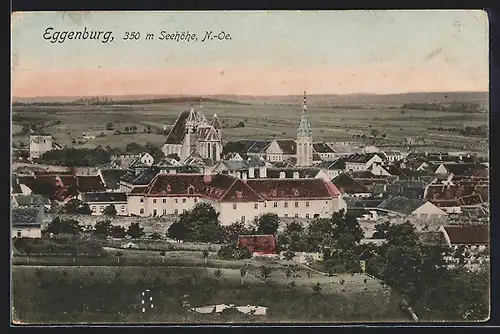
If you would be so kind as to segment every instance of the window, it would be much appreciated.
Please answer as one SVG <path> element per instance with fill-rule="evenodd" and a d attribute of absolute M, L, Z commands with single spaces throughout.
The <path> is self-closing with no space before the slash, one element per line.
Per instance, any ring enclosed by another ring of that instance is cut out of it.
<path fill-rule="evenodd" d="M 305 205 L 307 207 L 309 207 L 309 202 L 306 202 Z"/>
<path fill-rule="evenodd" d="M 99 211 L 103 211 L 105 207 L 104 206 L 100 206 L 99 209 Z"/>
<path fill-rule="evenodd" d="M 287 208 L 288 206 L 288 202 L 284 202 L 284 207 Z"/>
<path fill-rule="evenodd" d="M 17 237 L 20 238 L 21 238 L 21 230 L 17 230 Z"/>
<path fill-rule="evenodd" d="M 92 206 L 91 210 L 94 212 L 96 211 L 96 206 Z"/>
<path fill-rule="evenodd" d="M 265 202 L 264 204 L 264 208 L 266 208 L 267 207 L 267 203 Z"/>
<path fill-rule="evenodd" d="M 299 202 L 295 202 L 295 206 L 296 208 L 299 207 Z"/>
<path fill-rule="evenodd" d="M 178 209 L 174 209 L 174 214 L 177 215 L 178 215 Z"/>
<path fill-rule="evenodd" d="M 258 204 L 256 204 L 258 203 L 254 204 L 254 209 L 258 209 Z"/>
<path fill-rule="evenodd" d="M 198 203 L 198 198 L 194 198 L 194 202 L 197 203 Z"/>
<path fill-rule="evenodd" d="M 274 206 L 275 208 L 278 207 L 278 203 L 276 202 L 274 202 Z"/>
<path fill-rule="evenodd" d="M 241 216 L 241 222 L 244 223 L 245 223 L 245 218 L 246 220 L 245 216 Z"/>
<path fill-rule="evenodd" d="M 164 208 L 162 214 L 165 215 L 167 214 L 167 210 L 165 209 Z"/>
<path fill-rule="evenodd" d="M 144 198 L 141 198 L 140 201 L 140 203 L 143 203 L 144 202 Z"/>
<path fill-rule="evenodd" d="M 300 216 L 297 214 L 295 214 L 295 218 L 298 218 Z"/>
<path fill-rule="evenodd" d="M 189 187 L 188 190 L 188 194 L 192 195 L 194 192 L 194 188 L 193 187 Z"/>
<path fill-rule="evenodd" d="M 305 215 L 306 218 L 310 218 L 310 215 L 308 214 Z"/>
<path fill-rule="evenodd" d="M 183 198 L 182 201 L 184 203 L 186 203 L 186 198 Z"/>
<path fill-rule="evenodd" d="M 165 204 L 167 200 L 164 198 L 163 201 L 164 205 Z"/>
<path fill-rule="evenodd" d="M 185 209 L 184 208 L 182 212 L 184 213 L 188 210 Z"/>
<path fill-rule="evenodd" d="M 140 210 L 140 214 L 144 214 L 144 208 L 141 208 Z"/>
<path fill-rule="evenodd" d="M 156 199 L 153 199 L 153 203 L 156 203 Z"/>
<path fill-rule="evenodd" d="M 155 208 L 153 211 L 153 217 L 156 217 L 157 215 L 157 211 Z"/>
<path fill-rule="evenodd" d="M 176 197 L 175 200 L 174 200 L 176 204 L 178 203 L 178 199 Z"/>
<path fill-rule="evenodd" d="M 233 205 L 233 209 L 237 209 L 237 205 L 235 202 Z"/>
<path fill-rule="evenodd" d="M 289 216 L 288 215 L 286 212 L 284 215 L 285 218 Z"/>

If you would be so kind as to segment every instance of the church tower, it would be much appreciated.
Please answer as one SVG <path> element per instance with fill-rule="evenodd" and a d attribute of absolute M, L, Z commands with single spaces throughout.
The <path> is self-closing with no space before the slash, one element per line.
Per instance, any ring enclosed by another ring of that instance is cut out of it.
<path fill-rule="evenodd" d="M 307 111 L 307 107 L 306 92 L 304 92 L 303 108 L 297 134 L 296 147 L 297 167 L 307 167 L 313 165 L 313 140 L 311 126 L 309 120 Z"/>
<path fill-rule="evenodd" d="M 188 158 L 196 147 L 197 139 L 197 125 L 198 121 L 195 112 L 193 108 L 191 108 L 185 124 L 185 135 L 183 145 L 183 154 L 180 159 L 183 161 Z"/>
<path fill-rule="evenodd" d="M 209 125 L 207 120 L 204 114 L 203 101 L 204 100 L 200 99 L 200 106 L 196 116 L 197 116 L 197 120 L 199 125 L 202 126 L 207 126 Z"/>

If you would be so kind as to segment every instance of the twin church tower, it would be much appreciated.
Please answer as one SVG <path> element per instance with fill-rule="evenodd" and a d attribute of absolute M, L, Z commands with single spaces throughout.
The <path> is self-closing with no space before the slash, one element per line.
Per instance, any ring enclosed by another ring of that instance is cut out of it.
<path fill-rule="evenodd" d="M 221 160 L 223 147 L 222 142 L 222 126 L 216 114 L 214 114 L 212 120 L 208 121 L 203 112 L 203 104 L 200 102 L 200 108 L 196 112 L 193 107 L 188 111 L 183 111 L 175 123 L 168 135 L 162 150 L 166 156 L 173 154 L 177 154 L 182 162 L 186 161 L 189 157 L 198 157 L 204 159 L 208 159 L 216 162 Z M 311 127 L 307 111 L 307 105 L 306 92 L 304 92 L 303 105 L 300 121 L 297 132 L 296 145 L 296 167 L 307 167 L 313 165 L 313 140 Z"/>

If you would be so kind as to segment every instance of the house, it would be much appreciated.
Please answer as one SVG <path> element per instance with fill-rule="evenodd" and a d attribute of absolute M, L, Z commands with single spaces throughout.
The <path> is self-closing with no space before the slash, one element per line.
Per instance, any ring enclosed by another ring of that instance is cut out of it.
<path fill-rule="evenodd" d="M 78 193 L 81 193 L 106 191 L 104 183 L 99 175 L 76 175 L 78 176 L 68 177 L 61 176 L 61 180 L 62 180 L 64 184 L 72 184 L 77 187 Z M 71 179 L 74 178 L 74 181 Z"/>
<path fill-rule="evenodd" d="M 327 143 L 323 142 L 315 142 L 317 143 L 313 143 L 313 151 L 317 153 L 319 153 L 318 154 L 322 160 L 333 160 L 335 157 L 335 152 Z"/>
<path fill-rule="evenodd" d="M 411 199 L 404 197 L 398 196 L 400 197 L 393 197 L 385 200 L 377 206 L 378 209 L 389 213 L 394 213 L 406 216 L 412 215 L 413 216 L 433 218 L 442 217 L 446 216 L 446 212 L 444 211 L 427 200 Z"/>
<path fill-rule="evenodd" d="M 346 164 L 345 170 L 346 172 L 361 171 L 368 171 L 373 164 L 381 164 L 383 161 L 382 157 L 377 153 L 359 154 L 356 153 L 352 155 L 345 159 L 345 166 Z"/>
<path fill-rule="evenodd" d="M 297 146 L 295 140 L 289 139 L 279 139 L 277 140 L 273 140 L 265 149 L 265 155 L 266 161 L 273 162 L 283 161 L 287 159 L 292 157 L 296 157 Z"/>
<path fill-rule="evenodd" d="M 152 166 L 154 162 L 154 159 L 152 155 L 146 152 L 146 153 L 141 154 L 134 160 L 132 162 L 129 167 L 129 168 L 133 168 L 135 166 Z"/>
<path fill-rule="evenodd" d="M 389 162 L 394 162 L 403 160 L 405 157 L 405 156 L 402 152 L 398 151 L 383 151 L 382 153 L 384 154 Z"/>
<path fill-rule="evenodd" d="M 11 237 L 24 238 L 22 237 L 33 238 L 41 238 L 41 225 L 44 219 L 44 212 L 43 207 L 33 207 L 13 208 L 11 214 Z"/>
<path fill-rule="evenodd" d="M 373 175 L 382 176 L 392 176 L 392 175 L 386 168 L 381 166 L 377 164 L 372 164 L 370 170 Z"/>
<path fill-rule="evenodd" d="M 412 199 L 423 199 L 425 190 L 427 183 L 421 180 L 399 180 L 393 181 L 393 183 L 386 185 L 386 193 L 390 196 L 401 196 L 406 197 Z"/>
<path fill-rule="evenodd" d="M 332 182 L 339 190 L 342 195 L 346 197 L 371 197 L 372 195 L 368 188 L 355 180 L 347 174 L 342 173 L 332 180 Z"/>
<path fill-rule="evenodd" d="M 124 216 L 128 215 L 127 208 L 127 194 L 123 192 L 88 192 L 80 195 L 80 200 L 85 203 L 88 204 L 92 212 L 92 215 L 102 215 L 105 208 L 113 204 L 118 215 Z"/>
<path fill-rule="evenodd" d="M 205 202 L 211 204 L 218 213 L 221 224 L 228 225 L 237 221 L 244 222 L 249 222 L 266 213 L 274 213 L 281 217 L 299 217 L 303 218 L 328 217 L 334 212 L 346 209 L 346 205 L 336 187 L 330 182 L 319 178 L 301 179 L 249 179 L 245 180 L 222 174 L 213 175 L 209 174 L 158 174 L 149 185 L 135 187 L 128 193 L 127 202 L 129 214 L 140 216 L 147 216 L 178 215 L 184 211 L 191 210 L 198 202 Z"/>
<path fill-rule="evenodd" d="M 458 176 L 469 176 L 488 177 L 488 168 L 482 164 L 468 163 L 441 163 L 435 170 L 435 174 L 452 174 Z"/>
<path fill-rule="evenodd" d="M 489 231 L 487 225 L 463 225 L 459 226 L 442 226 L 438 229 L 443 233 L 449 247 L 456 248 L 463 245 L 471 249 L 475 249 L 480 251 L 485 250 L 489 243 Z"/>
<path fill-rule="evenodd" d="M 119 191 L 120 187 L 120 178 L 125 175 L 128 171 L 121 169 L 99 169 L 98 174 L 101 178 L 102 182 L 104 185 L 106 189 L 106 191 Z"/>
<path fill-rule="evenodd" d="M 346 166 L 345 164 L 345 160 L 341 158 L 331 161 L 327 160 L 315 165 L 315 167 L 320 169 L 327 174 L 330 179 L 334 179 L 335 178 L 340 174 L 345 171 Z"/>
<path fill-rule="evenodd" d="M 276 246 L 276 240 L 274 235 L 239 235 L 238 238 L 237 245 L 240 247 L 244 247 L 248 249 L 252 255 L 275 254 L 277 249 Z"/>
<path fill-rule="evenodd" d="M 13 206 L 16 207 L 39 207 L 41 206 L 48 210 L 51 208 L 51 203 L 49 199 L 40 195 L 24 195 L 20 194 L 22 195 L 17 195 L 13 196 Z"/>
<path fill-rule="evenodd" d="M 35 172 L 35 176 L 24 176 L 18 178 L 20 184 L 23 185 L 31 191 L 31 194 L 37 194 L 59 202 L 65 202 L 78 195 L 78 191 L 75 185 L 70 182 L 64 183 L 62 181 L 68 179 L 74 182 L 74 179 L 71 173 L 41 173 Z"/>
<path fill-rule="evenodd" d="M 428 200 L 437 206 L 443 208 L 449 212 L 454 212 L 458 213 L 462 211 L 459 208 L 463 206 L 467 207 L 472 206 L 480 206 L 489 201 L 489 185 L 485 184 L 480 181 L 460 181 L 452 185 L 429 184 L 426 188 L 424 194 L 424 198 Z"/>
<path fill-rule="evenodd" d="M 231 152 L 224 155 L 223 160 L 236 161 L 242 161 L 246 160 L 239 154 L 241 153 Z"/>

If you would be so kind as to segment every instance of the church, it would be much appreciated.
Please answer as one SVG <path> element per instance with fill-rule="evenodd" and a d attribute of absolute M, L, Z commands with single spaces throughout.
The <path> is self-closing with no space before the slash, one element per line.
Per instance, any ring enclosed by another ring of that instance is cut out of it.
<path fill-rule="evenodd" d="M 201 103 L 197 112 L 192 108 L 188 111 L 182 111 L 168 135 L 166 140 L 162 148 L 163 153 L 167 156 L 171 154 L 177 154 L 180 158 L 181 162 L 183 162 L 193 155 L 200 156 L 205 159 L 209 159 L 216 162 L 221 160 L 222 148 L 222 140 L 221 125 L 216 113 L 209 123 L 203 112 L 203 104 Z"/>

